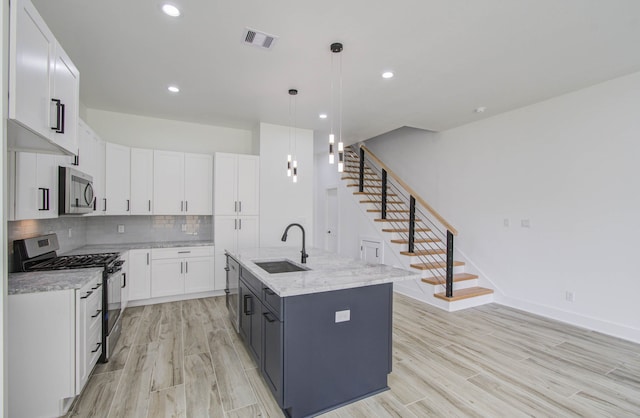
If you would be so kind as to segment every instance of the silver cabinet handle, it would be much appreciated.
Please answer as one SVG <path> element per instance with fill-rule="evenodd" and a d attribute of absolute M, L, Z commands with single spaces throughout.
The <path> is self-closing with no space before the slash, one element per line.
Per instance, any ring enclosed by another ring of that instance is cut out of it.
<path fill-rule="evenodd" d="M 188 212 L 188 201 L 185 201 L 185 212 Z"/>
<path fill-rule="evenodd" d="M 148 251 L 146 255 L 147 265 L 149 265 L 150 261 L 150 254 Z"/>
<path fill-rule="evenodd" d="M 188 262 L 185 262 L 185 274 L 188 274 Z"/>
<path fill-rule="evenodd" d="M 148 212 L 151 212 L 151 200 L 148 200 Z"/>
<path fill-rule="evenodd" d="M 238 212 L 238 202 L 236 201 L 234 201 L 234 212 Z"/>
<path fill-rule="evenodd" d="M 185 211 L 184 210 L 184 201 L 181 201 L 181 212 Z"/>
<path fill-rule="evenodd" d="M 178 254 L 189 254 L 191 253 L 190 249 L 189 251 L 178 251 Z"/>
<path fill-rule="evenodd" d="M 239 219 L 239 228 L 241 231 L 242 227 L 242 219 Z"/>
<path fill-rule="evenodd" d="M 183 274 L 183 262 L 180 262 L 180 266 L 181 274 Z"/>
<path fill-rule="evenodd" d="M 241 212 L 242 210 L 242 203 L 243 202 L 239 201 L 239 208 L 238 212 Z"/>
<path fill-rule="evenodd" d="M 234 230 L 237 230 L 238 228 L 237 223 L 237 219 L 234 219 Z"/>

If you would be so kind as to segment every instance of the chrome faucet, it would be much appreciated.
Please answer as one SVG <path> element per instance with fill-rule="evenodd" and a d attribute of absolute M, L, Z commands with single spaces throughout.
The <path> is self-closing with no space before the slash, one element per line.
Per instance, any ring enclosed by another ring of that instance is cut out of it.
<path fill-rule="evenodd" d="M 301 225 L 297 223 L 292 223 L 287 226 L 282 236 L 281 240 L 284 242 L 287 240 L 287 235 L 288 231 L 292 226 L 296 226 L 300 228 L 302 232 L 302 241 L 301 262 L 303 264 L 305 264 L 308 256 L 305 249 L 305 231 L 302 225 Z"/>

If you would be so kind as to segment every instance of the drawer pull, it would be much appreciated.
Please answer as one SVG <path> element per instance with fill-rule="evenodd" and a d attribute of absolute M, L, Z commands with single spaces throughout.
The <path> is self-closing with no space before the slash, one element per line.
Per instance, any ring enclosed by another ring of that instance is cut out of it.
<path fill-rule="evenodd" d="M 95 290 L 101 287 L 102 285 L 102 283 L 98 283 L 95 287 L 92 288 L 92 290 Z"/>
<path fill-rule="evenodd" d="M 81 299 L 85 299 L 89 297 L 93 292 L 93 290 L 89 291 L 88 291 L 86 295 L 81 297 Z"/>
<path fill-rule="evenodd" d="M 268 288 L 266 288 L 264 289 L 266 294 L 270 296 L 275 295 L 275 291 L 274 293 L 271 289 Z"/>
<path fill-rule="evenodd" d="M 95 315 L 92 315 L 91 318 L 95 318 L 99 316 L 102 311 L 103 310 L 98 310 Z"/>
<path fill-rule="evenodd" d="M 178 251 L 178 254 L 187 254 L 191 253 L 191 251 Z"/>
<path fill-rule="evenodd" d="M 266 312 L 262 314 L 268 322 L 271 323 L 275 322 L 276 320 L 272 315 L 270 312 Z"/>
<path fill-rule="evenodd" d="M 101 345 L 103 344 L 101 343 L 97 343 L 97 345 L 95 349 L 91 351 L 91 353 L 95 353 L 99 350 Z"/>

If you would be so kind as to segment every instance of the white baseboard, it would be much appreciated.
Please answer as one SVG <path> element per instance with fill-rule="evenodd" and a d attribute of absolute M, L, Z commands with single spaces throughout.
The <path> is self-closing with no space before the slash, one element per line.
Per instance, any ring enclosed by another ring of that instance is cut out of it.
<path fill-rule="evenodd" d="M 640 329 L 629 327 L 625 325 L 610 322 L 595 318 L 589 317 L 547 306 L 537 304 L 497 294 L 494 301 L 499 304 L 507 306 L 573 325 L 593 331 L 634 342 L 640 344 Z"/>

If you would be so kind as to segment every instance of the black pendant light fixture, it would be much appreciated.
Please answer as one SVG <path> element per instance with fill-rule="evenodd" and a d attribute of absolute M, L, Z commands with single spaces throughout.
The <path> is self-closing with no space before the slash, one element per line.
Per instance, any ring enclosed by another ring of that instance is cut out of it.
<path fill-rule="evenodd" d="M 296 156 L 297 138 L 296 119 L 296 96 L 298 93 L 298 89 L 288 89 L 289 99 L 289 115 L 290 119 L 289 128 L 289 153 L 287 156 L 287 176 L 292 178 L 293 183 L 297 183 L 298 168 L 298 164 Z M 292 144 L 293 142 L 293 153 L 292 150 Z M 292 134 L 292 128 L 293 129 L 293 136 Z M 292 141 L 292 135 L 294 140 Z"/>
<path fill-rule="evenodd" d="M 335 84 L 334 55 L 332 55 L 331 66 L 331 107 L 332 111 L 331 120 L 331 131 L 329 137 L 329 163 L 334 165 L 335 159 L 335 147 L 336 137 L 334 129 L 337 123 L 338 136 L 337 140 L 338 166 L 338 171 L 343 173 L 344 167 L 344 146 L 342 136 L 342 56 L 339 55 L 338 66 L 338 117 L 336 118 L 335 104 L 336 100 L 335 95 Z M 343 50 L 343 44 L 338 42 L 330 44 L 330 49 L 332 54 L 340 54 Z"/>

